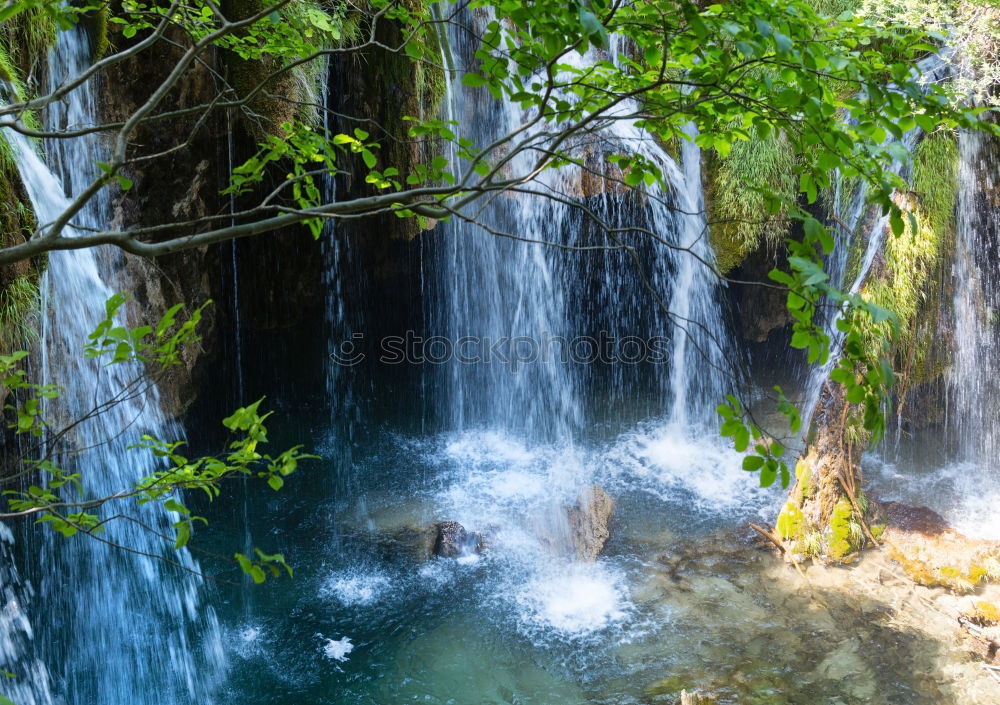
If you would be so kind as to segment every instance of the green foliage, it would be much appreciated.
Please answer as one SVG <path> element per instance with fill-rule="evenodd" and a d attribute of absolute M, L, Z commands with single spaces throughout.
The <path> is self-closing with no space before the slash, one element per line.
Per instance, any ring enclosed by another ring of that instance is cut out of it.
<path fill-rule="evenodd" d="M 307 58 L 341 40 L 341 22 L 316 3 L 298 2 L 269 2 L 253 3 L 242 13 L 239 9 L 233 19 L 242 20 L 263 14 L 260 19 L 248 24 L 238 32 L 219 32 L 223 22 L 230 19 L 219 13 L 218 6 L 201 0 L 178 7 L 135 0 L 123 0 L 118 14 L 108 20 L 111 24 L 120 25 L 122 36 L 129 39 L 152 29 L 165 18 L 181 29 L 196 42 L 209 41 L 219 48 L 228 50 L 246 60 L 258 60 L 264 57 L 291 60 Z M 345 11 L 344 6 L 339 6 L 341 17 Z M 272 12 L 266 12 L 270 6 L 274 8 Z"/>
<path fill-rule="evenodd" d="M 837 292 L 822 266 L 835 241 L 809 209 L 837 178 L 865 182 L 871 206 L 887 216 L 894 236 L 905 236 L 907 218 L 897 196 L 908 187 L 890 167 L 908 156 L 899 139 L 908 130 L 999 129 L 979 119 L 980 109 L 961 107 L 944 86 L 924 85 L 914 63 L 940 47 L 941 37 L 914 25 L 868 22 L 840 3 L 793 0 L 756 0 L 711 4 L 671 0 L 613 3 L 608 0 L 473 0 L 468 8 L 486 19 L 477 37 L 473 63 L 461 80 L 467 88 L 514 104 L 530 115 L 518 136 L 488 144 L 472 144 L 453 123 L 413 115 L 408 137 L 444 148 L 406 164 L 364 129 L 327 138 L 294 115 L 276 121 L 253 157 L 235 170 L 228 193 L 243 194 L 263 183 L 266 169 L 280 166 L 288 176 L 267 207 L 296 214 L 318 236 L 325 214 L 316 178 L 356 164 L 376 195 L 343 218 L 391 212 L 403 218 L 442 218 L 482 196 L 522 186 L 541 171 L 576 164 L 569 145 L 607 120 L 634 119 L 621 113 L 622 99 L 635 99 L 643 107 L 636 124 L 666 145 L 688 138 L 719 156 L 722 187 L 712 206 L 740 220 L 768 224 L 765 229 L 737 227 L 727 238 L 742 248 L 783 231 L 788 218 L 802 221 L 802 239 L 788 243 L 788 270 L 773 270 L 770 279 L 787 290 L 787 309 L 793 321 L 792 347 L 805 350 L 812 365 L 829 361 L 831 340 L 815 316 L 822 302 L 843 312 L 836 324 L 845 344 L 831 378 L 841 385 L 873 442 L 885 432 L 884 404 L 896 376 L 885 359 L 891 344 L 872 345 L 866 331 L 879 330 L 879 341 L 899 340 L 901 315 L 886 305 L 888 298 Z M 261 70 L 304 61 L 341 40 L 350 13 L 341 5 L 320 10 L 315 5 L 244 0 L 231 8 L 236 19 L 259 18 L 233 31 L 222 31 L 224 19 L 214 5 L 199 0 L 180 6 L 125 0 L 113 21 L 126 39 L 140 36 L 164 18 L 192 38 L 239 60 L 259 80 Z M 425 3 L 371 0 L 366 12 L 392 24 L 402 42 L 401 53 L 417 64 L 438 65 L 441 56 L 440 35 Z M 791 479 L 779 445 L 766 439 L 734 397 L 719 407 L 723 432 L 746 457 L 743 467 L 760 475 L 762 485 Z M 664 181 L 656 165 L 625 151 L 606 158 L 636 190 Z M 607 49 L 610 36 L 619 35 L 630 52 L 585 65 L 572 55 L 596 46 Z M 132 354 L 140 343 L 111 326 L 101 334 L 114 359 Z M 0 12 L 8 18 L 36 7 L 59 14 L 51 0 L 17 0 Z M 781 395 L 781 409 L 795 430 L 801 425 L 797 410 Z M 733 200 L 737 182 L 752 175 L 756 188 Z M 519 175 L 518 144 L 533 166 Z M 281 195 L 296 206 L 276 205 Z M 900 289 L 891 298 L 903 308 Z M 914 260 L 901 249 L 899 262 Z"/>
<path fill-rule="evenodd" d="M 268 441 L 265 421 L 272 414 L 260 412 L 260 401 L 238 409 L 222 423 L 233 434 L 226 453 L 190 458 L 182 454 L 184 441 L 167 442 L 145 434 L 129 449 L 147 452 L 156 458 L 158 469 L 132 486 L 105 497 L 91 497 L 87 490 L 86 476 L 60 467 L 48 457 L 26 460 L 27 474 L 42 480 L 23 489 L 3 491 L 12 516 L 34 516 L 37 522 L 66 537 L 100 533 L 105 523 L 121 514 L 117 506 L 124 502 L 160 505 L 175 530 L 173 546 L 177 551 L 188 545 L 195 523 L 208 523 L 204 517 L 194 516 L 181 497 L 184 490 L 201 490 L 210 500 L 219 496 L 226 481 L 240 476 L 264 481 L 272 490 L 278 491 L 303 460 L 318 458 L 302 452 L 301 444 L 272 455 L 260 450 Z M 196 328 L 207 302 L 182 319 L 180 304 L 169 309 L 156 324 L 129 328 L 115 323 L 127 298 L 119 293 L 106 302 L 105 318 L 89 336 L 84 353 L 87 358 L 106 359 L 108 364 L 142 363 L 152 370 L 169 368 L 180 363 L 180 348 L 198 342 Z M 4 407 L 14 419 L 9 426 L 17 433 L 40 437 L 49 424 L 43 412 L 44 402 L 55 403 L 62 389 L 55 385 L 40 385 L 30 382 L 21 364 L 28 355 L 24 350 L 0 358 L 0 370 L 4 387 L 13 392 L 14 399 Z M 237 553 L 234 560 L 257 583 L 284 570 L 292 574 L 282 554 L 269 555 L 255 548 L 255 559 Z"/>
<path fill-rule="evenodd" d="M 12 352 L 29 341 L 38 339 L 38 313 L 40 306 L 40 295 L 37 276 L 22 275 L 16 277 L 0 290 L 0 352 Z"/>
<path fill-rule="evenodd" d="M 118 325 L 116 319 L 121 308 L 128 299 L 126 295 L 120 293 L 111 297 L 106 303 L 105 317 L 89 336 L 89 341 L 84 348 L 84 356 L 90 359 L 105 357 L 110 358 L 107 365 L 133 361 L 156 365 L 160 367 L 171 367 L 180 363 L 180 351 L 182 347 L 199 341 L 196 330 L 204 310 L 212 301 L 207 302 L 192 312 L 189 318 L 179 322 L 177 317 L 183 308 L 183 304 L 177 304 L 167 310 L 155 326 L 145 325 L 133 328 Z"/>
<path fill-rule="evenodd" d="M 861 4 L 861 0 L 810 0 L 810 5 L 815 9 L 817 13 L 831 17 L 836 17 L 844 13 L 856 14 Z"/>
<path fill-rule="evenodd" d="M 793 200 L 797 193 L 795 172 L 796 158 L 783 132 L 775 132 L 763 139 L 752 133 L 751 139 L 734 144 L 728 157 L 719 160 L 713 171 L 706 197 L 711 238 L 716 254 L 717 267 L 724 273 L 736 266 L 763 243 L 776 247 L 787 233 L 788 225 L 787 209 L 783 207 L 776 213 L 768 215 L 765 206 L 765 190 L 783 202 Z"/>
<path fill-rule="evenodd" d="M 752 438 L 753 442 L 752 450 L 743 458 L 742 469 L 749 472 L 760 472 L 759 478 L 762 487 L 769 487 L 780 477 L 782 487 L 788 487 L 790 475 L 786 462 L 782 458 L 785 449 L 780 443 L 768 441 L 759 427 L 749 421 L 738 400 L 732 395 L 727 395 L 725 403 L 718 406 L 716 411 L 724 419 L 720 430 L 721 436 L 733 438 L 734 448 L 739 452 L 747 452 Z M 779 386 L 774 388 L 779 397 L 779 409 L 787 416 L 793 434 L 799 430 L 800 422 L 797 410 L 785 397 Z"/>
<path fill-rule="evenodd" d="M 946 59 L 957 64 L 953 80 L 957 92 L 968 99 L 970 103 L 997 104 L 994 88 L 1000 79 L 1000 8 L 994 0 L 969 0 L 962 2 L 951 0 L 863 0 L 857 13 L 872 22 L 885 26 L 896 25 L 920 27 L 926 31 L 947 38 L 947 43 L 958 50 L 954 56 Z"/>
<path fill-rule="evenodd" d="M 238 552 L 234 557 L 245 574 L 249 575 L 256 584 L 264 583 L 269 572 L 272 577 L 279 577 L 283 568 L 289 576 L 293 575 L 292 569 L 286 562 L 283 554 L 275 554 L 269 555 L 255 548 L 256 560 Z"/>
<path fill-rule="evenodd" d="M 243 476 L 262 479 L 276 492 L 283 487 L 285 478 L 295 472 L 301 460 L 318 458 L 301 452 L 301 445 L 291 447 L 274 456 L 260 452 L 259 447 L 268 442 L 265 422 L 272 412 L 260 414 L 261 399 L 251 405 L 237 409 L 232 415 L 223 420 L 223 425 L 236 436 L 229 446 L 229 452 L 223 456 L 205 456 L 191 459 L 179 452 L 185 444 L 181 442 L 167 443 L 146 435 L 133 447 L 148 451 L 168 465 L 139 482 L 131 493 L 139 504 L 161 502 L 165 510 L 178 516 L 173 525 L 177 533 L 175 548 L 183 548 L 189 540 L 192 524 L 197 521 L 208 523 L 204 518 L 192 515 L 189 509 L 176 499 L 177 490 L 201 490 L 211 501 L 220 495 L 223 481 L 236 476 Z"/>
<path fill-rule="evenodd" d="M 332 175 L 336 173 L 337 147 L 360 154 L 371 169 L 377 164 L 373 151 L 380 146 L 375 143 L 364 143 L 369 135 L 359 128 L 355 130 L 355 136 L 337 135 L 331 140 L 308 126 L 300 123 L 286 123 L 282 125 L 285 137 L 268 136 L 256 154 L 233 170 L 230 185 L 223 193 L 242 195 L 264 180 L 269 164 L 281 161 L 290 165 L 291 170 L 285 178 L 291 186 L 291 194 L 299 208 L 306 209 L 319 206 L 322 196 L 322 190 L 318 182 L 323 175 Z M 309 218 L 305 222 L 316 239 L 320 236 L 324 222 L 319 218 Z"/>

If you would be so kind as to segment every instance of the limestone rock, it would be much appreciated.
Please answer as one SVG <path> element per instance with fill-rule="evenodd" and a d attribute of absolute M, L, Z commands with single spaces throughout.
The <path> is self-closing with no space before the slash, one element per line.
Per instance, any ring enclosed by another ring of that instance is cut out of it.
<path fill-rule="evenodd" d="M 593 485 L 582 490 L 575 505 L 566 508 L 573 546 L 579 559 L 585 561 L 594 561 L 603 550 L 610 535 L 609 528 L 614 509 L 614 503 L 610 496 L 600 487 Z"/>

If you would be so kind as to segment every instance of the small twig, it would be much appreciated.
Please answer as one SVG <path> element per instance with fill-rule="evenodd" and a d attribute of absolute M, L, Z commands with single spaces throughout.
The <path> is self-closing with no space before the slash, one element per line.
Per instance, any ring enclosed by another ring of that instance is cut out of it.
<path fill-rule="evenodd" d="M 775 545 L 782 553 L 786 553 L 786 549 L 778 538 L 776 538 L 772 532 L 754 523 L 750 522 L 747 524 L 759 534 Z"/>

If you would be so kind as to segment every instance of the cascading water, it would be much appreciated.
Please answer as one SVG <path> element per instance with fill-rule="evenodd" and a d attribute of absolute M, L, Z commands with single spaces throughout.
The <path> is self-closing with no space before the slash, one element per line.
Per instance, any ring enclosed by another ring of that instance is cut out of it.
<path fill-rule="evenodd" d="M 170 534 L 170 520 L 162 511 L 151 506 L 126 510 L 129 517 L 108 522 L 100 541 L 80 535 L 69 539 L 42 530 L 34 580 L 39 587 L 38 606 L 51 617 L 36 628 L 40 659 L 53 671 L 60 701 L 71 703 L 173 703 L 208 702 L 225 666 L 214 611 L 202 603 L 198 565 L 186 551 L 175 551 L 142 525 Z M 117 402 L 74 428 L 64 442 L 52 449 L 59 465 L 82 474 L 90 497 L 102 497 L 127 489 L 156 468 L 153 460 L 127 448 L 144 432 L 167 441 L 181 436 L 179 426 L 163 418 L 156 386 L 144 381 L 142 368 L 130 365 L 106 366 L 83 358 L 81 346 L 103 315 L 105 302 L 115 291 L 109 272 L 117 254 L 107 249 L 51 253 L 43 285 L 46 312 L 42 338 L 42 381 L 63 385 L 59 406 L 63 421 L 81 418 L 97 404 L 111 400 Z M 12 130 L 6 135 L 15 149 L 19 170 L 42 228 L 67 207 L 69 198 L 94 177 L 101 150 L 96 139 L 53 140 L 48 153 L 62 179 L 55 177 L 37 155 L 33 144 Z M 85 69 L 91 52 L 85 33 L 79 29 L 61 33 L 49 60 L 50 89 Z M 46 121 L 54 130 L 93 124 L 98 114 L 93 86 L 88 83 L 51 107 Z M 76 227 L 99 227 L 110 219 L 106 196 L 98 195 L 73 219 Z M 159 556 L 178 564 L 175 569 L 158 560 Z"/>
<path fill-rule="evenodd" d="M 995 164 L 988 158 L 982 134 L 963 132 L 959 135 L 959 183 L 956 219 L 957 249 L 954 265 L 954 359 L 948 375 L 948 409 L 947 428 L 951 444 L 960 458 L 977 469 L 975 481 L 982 481 L 982 489 L 992 495 L 987 506 L 995 507 L 994 501 L 1000 488 L 985 470 L 994 466 L 1000 446 L 1000 429 L 995 411 L 995 400 L 1000 398 L 1000 379 L 989 372 L 1000 359 L 1000 331 L 997 324 L 1000 306 L 1000 224 L 997 209 L 987 201 L 996 185 Z"/>
<path fill-rule="evenodd" d="M 1000 335 L 996 313 L 1000 308 L 1000 271 L 997 264 L 1000 253 L 1000 218 L 992 198 L 997 178 L 994 158 L 996 143 L 977 132 L 958 133 L 959 159 L 956 214 L 956 244 L 951 273 L 951 314 L 944 334 L 952 351 L 945 377 L 943 435 L 933 440 L 921 437 L 892 450 L 878 466 L 880 487 L 887 496 L 914 504 L 927 504 L 965 535 L 994 539 L 1000 538 L 1000 525 L 996 513 L 1000 488 L 994 468 L 1000 444 L 1000 431 L 995 412 L 995 401 L 1000 393 L 1000 382 L 989 372 L 1000 358 Z"/>
<path fill-rule="evenodd" d="M 827 258 L 826 269 L 832 286 L 852 294 L 858 293 L 863 287 L 878 255 L 882 251 L 885 236 L 889 228 L 889 215 L 876 215 L 866 223 L 866 217 L 871 215 L 873 210 L 867 199 L 869 185 L 862 180 L 846 195 L 844 180 L 838 174 L 831 206 L 831 213 L 839 221 L 831 226 L 837 238 L 835 251 Z M 831 353 L 825 365 L 807 370 L 801 417 L 808 423 L 818 403 L 823 386 L 839 360 L 839 352 L 845 335 L 835 327 L 842 310 L 838 305 L 821 308 L 817 316 L 818 321 L 829 337 Z M 932 55 L 919 62 L 917 68 L 925 84 L 929 85 L 941 82 L 949 75 L 950 67 L 940 55 Z M 897 140 L 891 137 L 887 144 L 899 143 L 910 156 L 923 132 L 918 128 L 913 128 Z M 909 165 L 903 160 L 896 158 L 888 167 L 894 174 L 906 176 Z M 860 245 L 864 245 L 855 267 L 850 267 L 850 253 Z M 856 241 L 857 233 L 864 231 L 864 240 Z"/>
<path fill-rule="evenodd" d="M 16 669 L 10 683 L 4 684 L 3 693 L 13 702 L 19 705 L 50 705 L 54 702 L 50 673 L 43 663 L 35 657 L 36 647 L 34 640 L 35 634 L 27 608 L 30 604 L 32 592 L 30 585 L 23 582 L 16 568 L 14 560 L 14 538 L 9 528 L 0 525 L 0 599 L 3 603 L 0 609 L 0 658 L 7 670 Z"/>
<path fill-rule="evenodd" d="M 808 594 L 792 594 L 767 553 L 752 550 L 727 530 L 718 540 L 705 536 L 782 497 L 775 489 L 753 495 L 756 478 L 739 470 L 740 458 L 717 439 L 712 406 L 738 382 L 728 375 L 726 333 L 711 272 L 688 255 L 635 230 L 616 235 L 637 254 L 638 263 L 571 206 L 519 192 L 468 211 L 489 228 L 518 237 L 517 242 L 453 220 L 409 243 L 394 241 L 392 266 L 420 259 L 420 275 L 402 266 L 405 278 L 422 282 L 422 312 L 408 308 L 411 291 L 374 267 L 356 267 L 380 232 L 366 224 L 357 241 L 342 231 L 327 243 L 331 353 L 340 358 L 327 379 L 333 417 L 324 470 L 258 502 L 290 518 L 276 523 L 273 534 L 295 548 L 295 589 L 268 580 L 249 618 L 230 603 L 222 617 L 237 622 L 231 686 L 232 702 L 469 703 L 635 703 L 676 700 L 681 683 L 724 685 L 712 695 L 727 703 L 774 697 L 792 702 L 860 702 L 879 692 L 921 705 L 942 702 L 941 697 L 913 697 L 911 647 L 920 646 L 894 629 L 872 628 L 870 612 L 855 609 L 832 617 Z M 640 223 L 670 243 L 709 258 L 701 207 L 698 149 L 686 143 L 678 163 L 653 146 L 623 116 L 571 146 L 603 172 L 605 151 L 639 151 L 664 171 L 665 187 L 632 194 L 613 182 L 570 170 L 543 174 L 536 189 L 566 195 L 612 223 Z M 445 115 L 485 140 L 524 121 L 522 113 L 454 82 L 468 69 L 476 28 L 443 42 L 443 64 L 451 70 Z M 576 560 L 566 535 L 566 507 L 594 483 L 605 487 L 618 503 L 607 549 L 594 563 Z M 561 339 L 596 338 L 603 330 L 609 340 L 662 335 L 662 365 L 561 362 Z M 375 331 L 420 335 L 414 365 L 351 365 L 351 352 L 378 354 Z M 456 520 L 488 547 L 430 560 L 435 521 Z M 514 344 L 531 354 L 549 337 L 551 362 L 514 361 Z M 492 363 L 448 360 L 453 355 L 494 354 Z M 843 663 L 854 664 L 850 680 L 831 676 Z M 859 649 L 855 620 L 873 648 Z M 520 341 L 488 351 L 498 338 Z M 612 249 L 562 249 L 612 245 Z"/>
<path fill-rule="evenodd" d="M 735 387 L 727 332 L 720 311 L 701 199 L 700 150 L 691 142 L 683 142 L 680 166 L 625 116 L 638 107 L 627 102 L 599 133 L 579 138 L 573 149 L 602 167 L 606 154 L 635 152 L 661 168 L 666 184 L 664 191 L 654 185 L 641 196 L 596 173 L 570 169 L 542 173 L 534 190 L 581 202 L 614 227 L 633 224 L 637 230 L 606 236 L 575 207 L 537 195 L 517 194 L 476 210 L 477 218 L 491 229 L 536 243 L 507 239 L 464 221 L 451 224 L 430 238 L 429 322 L 434 332 L 454 342 L 469 334 L 482 342 L 463 349 L 490 356 L 490 344 L 509 341 L 500 354 L 480 364 L 451 359 L 445 366 L 445 426 L 453 429 L 495 427 L 542 441 L 567 440 L 585 424 L 588 371 L 616 357 L 611 367 L 619 375 L 630 369 L 643 371 L 609 385 L 622 399 L 654 394 L 645 414 L 665 414 L 679 427 L 704 426 L 722 393 Z M 482 145 L 531 119 L 514 105 L 489 100 L 460 86 L 453 71 L 447 84 L 446 118 L 473 129 L 470 139 Z M 468 40 L 453 33 L 446 65 L 466 66 L 473 52 Z M 529 150 L 513 159 L 511 173 L 526 173 L 539 152 Z M 658 358 L 652 369 L 635 366 L 649 352 Z M 657 334 L 659 349 L 635 351 L 627 346 L 647 345 Z M 638 228 L 647 228 L 665 241 L 660 244 Z M 638 261 L 631 260 L 624 247 L 637 251 Z M 604 247 L 603 255 L 585 251 Z M 649 379 L 643 390 L 640 377 Z"/>
<path fill-rule="evenodd" d="M 700 510 L 718 501 L 719 487 L 751 497 L 749 483 L 726 472 L 739 466 L 735 455 L 723 449 L 714 425 L 716 403 L 739 384 L 720 303 L 702 206 L 699 150 L 691 140 L 682 144 L 680 164 L 669 156 L 628 118 L 638 107 L 626 102 L 598 131 L 578 137 L 571 148 L 595 168 L 544 171 L 528 188 L 537 194 L 516 193 L 474 206 L 476 224 L 457 219 L 422 238 L 428 336 L 421 351 L 439 412 L 435 425 L 444 432 L 432 452 L 442 470 L 435 518 L 455 520 L 490 537 L 492 560 L 506 564 L 496 598 L 511 601 L 520 613 L 520 628 L 536 636 L 546 629 L 565 635 L 588 634 L 626 619 L 630 605 L 622 575 L 601 564 L 578 564 L 566 506 L 589 500 L 592 485 L 611 487 L 619 494 L 644 489 L 660 497 L 689 497 Z M 532 119 L 515 106 L 467 89 L 457 80 L 473 59 L 472 34 L 452 31 L 442 49 L 448 76 L 444 117 L 474 132 L 462 136 L 485 145 Z M 637 153 L 662 170 L 665 184 L 636 192 L 603 175 L 607 154 Z M 538 138 L 538 148 L 514 156 L 506 168 L 513 174 L 526 173 L 545 144 Z M 573 204 L 583 204 L 600 219 L 621 230 L 608 235 Z M 565 57 L 583 66 L 595 57 Z"/>

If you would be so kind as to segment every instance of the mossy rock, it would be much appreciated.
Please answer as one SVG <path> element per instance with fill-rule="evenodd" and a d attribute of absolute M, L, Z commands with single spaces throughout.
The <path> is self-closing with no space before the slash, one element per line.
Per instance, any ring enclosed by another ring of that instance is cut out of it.
<path fill-rule="evenodd" d="M 959 565 L 960 560 L 953 564 L 938 564 L 929 556 L 922 555 L 918 552 L 908 555 L 898 548 L 893 548 L 891 556 L 901 567 L 906 575 L 917 584 L 930 588 L 941 587 L 958 594 L 967 594 L 975 591 L 977 587 L 988 579 L 996 577 L 994 572 L 988 564 L 991 559 L 988 557 L 977 562 L 973 560 L 964 565 Z"/>
<path fill-rule="evenodd" d="M 644 695 L 651 698 L 668 695 L 675 695 L 679 696 L 680 692 L 690 687 L 691 683 L 687 680 L 678 676 L 674 675 L 655 682 L 645 687 L 643 691 Z"/>
<path fill-rule="evenodd" d="M 91 54 L 91 60 L 95 62 L 102 58 L 107 52 L 109 48 L 108 27 L 109 8 L 107 4 L 101 6 L 83 15 L 79 21 L 87 33 L 90 40 Z"/>
<path fill-rule="evenodd" d="M 860 534 L 860 526 L 854 518 L 854 511 L 850 502 L 846 497 L 842 497 L 834 507 L 830 521 L 830 536 L 828 550 L 829 555 L 834 559 L 841 559 L 860 549 L 863 540 Z"/>
<path fill-rule="evenodd" d="M 789 500 L 782 509 L 776 522 L 776 528 L 780 536 L 785 540 L 799 539 L 803 537 L 805 525 L 805 518 L 799 506 L 794 501 Z"/>

